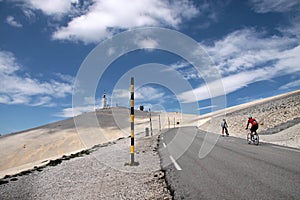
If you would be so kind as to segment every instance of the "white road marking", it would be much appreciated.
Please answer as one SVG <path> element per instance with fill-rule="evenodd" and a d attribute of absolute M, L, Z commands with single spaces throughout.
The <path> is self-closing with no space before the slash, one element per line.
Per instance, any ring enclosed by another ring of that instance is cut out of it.
<path fill-rule="evenodd" d="M 177 170 L 182 170 L 182 169 L 172 156 L 169 156 L 174 165 Z"/>
<path fill-rule="evenodd" d="M 164 148 L 166 148 L 166 144 L 164 142 L 163 144 Z"/>
<path fill-rule="evenodd" d="M 277 149 L 282 149 L 292 151 L 300 153 L 300 150 L 292 149 L 283 147 L 277 146 L 272 145 L 272 147 L 279 148 Z"/>

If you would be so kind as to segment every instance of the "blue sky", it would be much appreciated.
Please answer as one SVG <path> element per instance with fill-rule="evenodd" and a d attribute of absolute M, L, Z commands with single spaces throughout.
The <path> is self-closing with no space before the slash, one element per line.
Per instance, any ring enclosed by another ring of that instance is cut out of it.
<path fill-rule="evenodd" d="M 169 88 L 156 84 L 146 84 L 136 90 L 136 106 L 143 104 L 156 110 L 181 111 L 180 103 L 191 103 L 193 94 L 197 99 L 198 107 L 191 109 L 189 113 L 208 113 L 213 107 L 207 88 L 207 83 L 203 79 L 187 61 L 173 53 L 155 49 L 157 41 L 145 38 L 140 44 L 152 45 L 153 49 L 149 50 L 141 49 L 121 56 L 111 64 L 99 81 L 95 95 L 86 97 L 86 106 L 79 108 L 72 108 L 72 96 L 77 73 L 86 57 L 98 44 L 122 32 L 143 27 L 162 27 L 178 31 L 197 41 L 210 57 L 219 73 L 226 93 L 226 105 L 231 106 L 300 89 L 300 2 L 293 0 L 278 1 L 268 0 L 250 0 L 246 1 L 232 0 L 217 1 L 201 0 L 197 1 L 133 0 L 128 1 L 120 0 L 103 1 L 99 0 L 82 1 L 74 0 L 0 0 L 0 134 L 15 132 L 63 119 L 80 113 L 89 111 L 100 105 L 101 97 L 105 89 L 109 97 L 110 104 L 128 106 L 128 93 L 126 84 L 118 88 L 114 87 L 124 74 L 136 67 L 149 63 L 159 63 L 177 71 L 183 79 L 191 85 L 192 89 L 175 93 L 173 88 Z"/>

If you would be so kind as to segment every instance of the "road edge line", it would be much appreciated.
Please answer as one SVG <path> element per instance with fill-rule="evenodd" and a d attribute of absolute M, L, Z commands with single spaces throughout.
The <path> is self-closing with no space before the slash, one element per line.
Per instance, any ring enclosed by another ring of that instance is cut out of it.
<path fill-rule="evenodd" d="M 172 156 L 169 156 L 175 167 L 178 171 L 182 170 L 182 169 L 176 161 Z"/>
<path fill-rule="evenodd" d="M 163 145 L 165 149 L 166 147 L 166 145 L 163 141 Z"/>
<path fill-rule="evenodd" d="M 276 146 L 277 145 L 273 145 L 271 146 L 278 149 L 289 150 L 287 151 L 292 151 L 300 153 L 300 150 L 290 148 L 286 147 Z"/>

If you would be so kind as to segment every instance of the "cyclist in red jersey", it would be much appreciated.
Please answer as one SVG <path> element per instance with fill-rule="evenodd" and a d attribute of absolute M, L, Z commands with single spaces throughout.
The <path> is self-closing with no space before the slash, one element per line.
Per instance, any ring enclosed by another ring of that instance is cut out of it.
<path fill-rule="evenodd" d="M 255 118 L 254 118 L 251 116 L 248 117 L 248 122 L 246 128 L 247 131 L 249 124 L 251 124 L 251 129 L 250 127 L 251 135 L 251 141 L 253 138 L 253 133 L 257 134 L 256 130 L 258 129 L 258 123 Z"/>

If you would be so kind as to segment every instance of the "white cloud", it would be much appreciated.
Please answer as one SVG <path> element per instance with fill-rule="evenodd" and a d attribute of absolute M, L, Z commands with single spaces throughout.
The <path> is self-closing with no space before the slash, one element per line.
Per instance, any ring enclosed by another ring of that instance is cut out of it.
<path fill-rule="evenodd" d="M 26 7 L 27 7 L 34 10 L 41 10 L 44 14 L 49 15 L 64 15 L 70 12 L 72 7 L 72 4 L 78 3 L 78 0 L 42 0 L 44 1 L 38 0 L 23 0 L 24 3 Z"/>
<path fill-rule="evenodd" d="M 21 69 L 20 65 L 16 62 L 16 60 L 14 56 L 11 52 L 1 51 L 0 52 L 0 72 L 6 74 L 11 74 Z"/>
<path fill-rule="evenodd" d="M 135 98 L 138 100 L 146 101 L 161 100 L 162 98 L 165 94 L 164 92 L 158 89 L 148 86 L 143 86 L 145 87 L 138 88 L 135 93 Z"/>
<path fill-rule="evenodd" d="M 55 74 L 60 80 L 73 84 L 75 81 L 75 77 L 74 77 L 70 75 L 58 73 L 55 73 Z"/>
<path fill-rule="evenodd" d="M 144 87 L 136 88 L 135 91 L 135 100 L 136 104 L 140 104 L 141 103 L 145 104 L 147 102 L 155 103 L 159 102 L 160 104 L 163 103 L 164 99 L 166 99 L 166 95 L 164 91 L 160 89 L 149 86 L 142 86 Z M 111 97 L 113 105 L 115 103 L 116 103 L 120 106 L 128 106 L 129 102 L 130 94 L 129 90 L 123 89 L 116 89 L 113 91 L 112 98 Z"/>
<path fill-rule="evenodd" d="M 143 86 L 145 87 L 141 87 L 135 90 L 135 99 L 138 100 L 145 100 L 143 101 L 156 100 L 162 98 L 164 94 L 163 92 L 155 88 L 148 86 Z M 130 97 L 130 93 L 129 90 L 123 89 L 115 89 L 113 92 L 113 98 L 126 98 L 128 101 Z"/>
<path fill-rule="evenodd" d="M 292 17 L 289 22 L 289 24 L 285 25 L 281 25 L 278 29 L 280 32 L 286 36 L 291 37 L 297 37 L 299 41 L 300 37 L 300 7 L 299 10 L 298 14 L 295 14 L 295 17 Z"/>
<path fill-rule="evenodd" d="M 300 80 L 295 80 L 295 81 L 288 83 L 280 87 L 279 90 L 285 90 L 295 88 L 300 87 Z"/>
<path fill-rule="evenodd" d="M 191 65 L 187 62 L 185 61 L 181 61 L 177 62 L 169 66 L 173 69 L 177 69 L 175 70 L 185 68 Z"/>
<path fill-rule="evenodd" d="M 51 107 L 55 105 L 55 104 L 51 102 L 52 100 L 52 98 L 48 96 L 39 96 L 35 98 L 31 104 L 31 106 L 44 106 Z"/>
<path fill-rule="evenodd" d="M 299 58 L 300 52 L 300 45 L 299 43 L 296 47 L 279 52 L 278 58 L 278 62 L 275 65 L 276 70 L 279 71 L 282 75 L 287 74 L 291 74 L 295 72 L 300 71 L 300 56 Z"/>
<path fill-rule="evenodd" d="M 217 107 L 216 105 L 211 105 L 209 106 L 201 107 L 196 110 L 202 110 L 209 109 Z"/>
<path fill-rule="evenodd" d="M 53 105 L 52 98 L 63 98 L 72 93 L 73 86 L 70 82 L 62 80 L 58 80 L 42 81 L 31 77 L 27 74 L 22 76 L 22 66 L 17 63 L 16 59 L 12 53 L 4 51 L 0 51 L 0 80 L 1 78 L 0 87 L 0 102 L 6 104 L 22 104 L 34 106 L 46 106 Z"/>
<path fill-rule="evenodd" d="M 189 67 L 183 68 L 178 70 L 184 79 L 188 80 L 192 80 L 191 79 L 195 81 L 196 80 L 202 80 L 203 77 L 201 75 L 199 71 L 195 68 L 191 66 Z M 202 74 L 204 74 L 204 70 L 201 70 Z"/>
<path fill-rule="evenodd" d="M 222 80 L 217 80 L 213 82 L 207 83 L 200 86 L 195 89 L 181 93 L 179 96 L 178 94 L 180 101 L 186 103 L 194 102 L 195 96 L 198 101 L 212 98 L 223 95 L 225 95 L 238 90 L 247 86 L 252 83 L 263 80 L 267 80 L 273 76 L 275 72 L 271 68 L 268 68 L 264 69 L 260 69 L 243 72 L 232 75 L 222 78 Z M 224 87 L 219 87 L 220 85 Z"/>
<path fill-rule="evenodd" d="M 116 51 L 115 48 L 111 47 L 108 49 L 107 55 L 109 56 L 113 55 Z"/>
<path fill-rule="evenodd" d="M 253 96 L 249 97 L 251 96 L 247 96 L 245 97 L 241 97 L 236 99 L 238 103 L 239 101 L 241 105 L 242 104 L 250 102 L 257 101 L 263 99 L 263 97 L 259 98 L 253 98 Z"/>
<path fill-rule="evenodd" d="M 8 96 L 4 95 L 0 95 L 0 103 L 5 103 L 10 101 L 10 98 Z"/>
<path fill-rule="evenodd" d="M 278 56 L 282 55 L 282 51 L 290 48 L 293 46 L 297 45 L 297 39 L 290 37 L 268 36 L 264 33 L 260 33 L 251 28 L 249 29 L 244 29 L 235 31 L 231 33 L 224 38 L 220 40 L 215 42 L 213 46 L 204 46 L 208 53 L 216 64 L 218 68 L 222 74 L 228 74 L 235 73 L 241 71 L 252 69 L 260 65 L 265 65 L 266 63 L 275 62 Z"/>
<path fill-rule="evenodd" d="M 286 12 L 299 8 L 300 4 L 300 1 L 298 0 L 275 0 L 277 1 L 271 0 L 250 0 L 250 4 L 251 4 L 255 12 L 259 13 L 276 12 Z"/>
<path fill-rule="evenodd" d="M 189 80 L 193 79 L 194 81 L 202 79 L 201 75 L 197 68 L 196 68 L 192 65 L 189 63 L 185 61 L 179 61 L 175 63 L 174 63 L 169 66 L 171 67 L 165 70 L 177 70 L 181 75 L 184 79 Z M 201 73 L 204 74 L 204 72 L 202 69 Z"/>
<path fill-rule="evenodd" d="M 88 97 L 84 97 L 84 105 L 88 107 L 98 107 L 102 106 L 102 98 L 95 98 L 94 96 L 90 96 Z M 106 98 L 109 104 L 109 99 L 111 98 L 109 94 L 106 94 Z"/>
<path fill-rule="evenodd" d="M 136 42 L 140 48 L 145 49 L 156 49 L 154 48 L 158 47 L 158 42 L 156 40 L 149 38 L 145 38 L 147 39 L 143 39 L 136 41 Z"/>
<path fill-rule="evenodd" d="M 186 0 L 178 2 L 159 0 L 146 0 L 142 1 L 138 0 L 132 0 L 128 1 L 120 0 L 112 0 L 108 1 L 96 0 L 89 6 L 84 14 L 75 17 L 70 20 L 66 26 L 60 27 L 53 34 L 53 39 L 63 40 L 82 41 L 85 43 L 90 43 L 97 42 L 110 36 L 116 32 L 114 31 L 121 29 L 121 30 L 145 26 L 165 26 L 176 27 L 181 24 L 184 19 L 189 19 L 198 14 L 198 11 L 190 1 Z"/>
<path fill-rule="evenodd" d="M 101 108 L 102 100 L 103 99 L 97 98 L 96 100 L 94 96 L 87 96 L 89 97 L 84 97 L 83 100 L 84 100 L 82 105 L 73 107 L 65 108 L 59 113 L 54 116 L 61 117 L 72 117 L 77 116 L 81 114 L 94 111 L 98 108 Z M 106 96 L 107 100 L 108 98 L 108 103 L 109 103 L 110 97 L 107 93 Z M 107 105 L 109 106 L 111 105 Z"/>
<path fill-rule="evenodd" d="M 203 45 L 215 63 L 220 72 L 223 76 L 222 81 L 224 88 L 215 88 L 220 85 L 217 81 L 201 85 L 196 89 L 184 92 L 178 96 L 184 102 L 190 102 L 194 95 L 200 100 L 208 99 L 214 97 L 224 94 L 228 94 L 238 90 L 258 81 L 266 80 L 270 80 L 274 78 L 295 73 L 300 72 L 300 45 L 298 40 L 294 37 L 290 37 L 286 35 L 280 36 L 267 36 L 266 33 L 259 33 L 252 29 L 243 29 L 231 33 L 222 39 L 217 41 L 212 46 L 208 46 Z M 208 90 L 208 88 L 214 88 L 213 92 Z"/>
<path fill-rule="evenodd" d="M 23 10 L 22 10 L 24 15 L 25 15 L 27 19 L 31 20 L 35 18 L 35 13 L 30 9 L 23 8 Z"/>
<path fill-rule="evenodd" d="M 10 25 L 11 26 L 19 28 L 23 27 L 23 25 L 15 20 L 13 16 L 7 16 L 6 21 L 6 23 Z"/>
<path fill-rule="evenodd" d="M 173 0 L 111 0 L 107 1 L 99 0 L 80 1 L 76 0 L 14 0 L 20 3 L 24 14 L 28 19 L 32 20 L 36 14 L 32 11 L 40 11 L 56 21 L 56 30 L 52 35 L 52 39 L 59 40 L 81 41 L 85 43 L 94 43 L 110 37 L 121 30 L 127 30 L 132 28 L 150 26 L 157 26 L 177 28 L 186 20 L 190 19 L 199 14 L 207 14 L 208 10 L 213 9 L 207 7 L 207 4 L 202 4 L 196 7 L 191 0 L 171 1 Z M 67 23 L 64 21 L 63 24 L 57 25 L 57 23 L 61 22 L 68 19 Z"/>
<path fill-rule="evenodd" d="M 63 109 L 61 113 L 54 116 L 61 117 L 72 117 L 77 116 L 84 113 L 95 111 L 95 107 L 93 106 L 84 106 L 80 107 L 68 108 Z"/>

